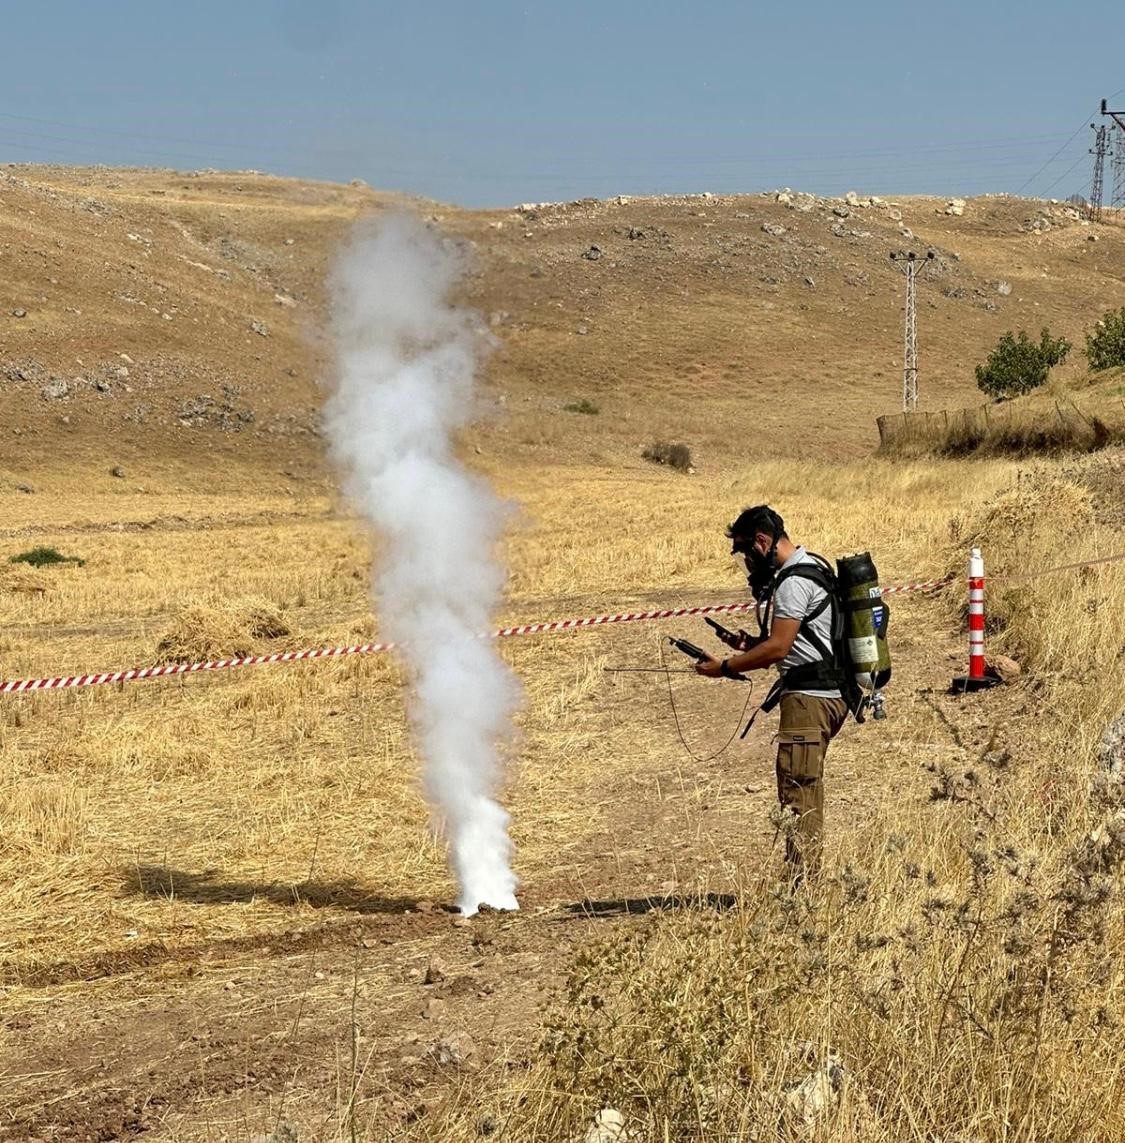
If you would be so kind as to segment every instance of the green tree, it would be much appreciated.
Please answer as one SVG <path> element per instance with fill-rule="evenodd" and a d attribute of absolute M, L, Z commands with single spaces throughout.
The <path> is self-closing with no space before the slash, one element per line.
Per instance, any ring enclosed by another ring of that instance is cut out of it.
<path fill-rule="evenodd" d="M 1125 366 L 1125 306 L 1119 310 L 1107 312 L 1091 331 L 1087 333 L 1085 351 L 1090 369 L 1095 371 L 1117 366 Z"/>
<path fill-rule="evenodd" d="M 1072 344 L 1063 337 L 1053 338 L 1048 329 L 1043 328 L 1038 344 L 1022 329 L 1016 337 L 1010 330 L 1003 335 L 985 363 L 976 367 L 975 374 L 978 386 L 982 391 L 998 399 L 1005 399 L 1027 392 L 1044 384 L 1051 368 L 1065 361 Z"/>

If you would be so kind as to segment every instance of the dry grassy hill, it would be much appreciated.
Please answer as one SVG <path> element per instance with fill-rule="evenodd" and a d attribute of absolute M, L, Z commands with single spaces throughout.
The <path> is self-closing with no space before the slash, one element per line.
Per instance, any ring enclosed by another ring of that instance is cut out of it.
<path fill-rule="evenodd" d="M 848 203 L 802 196 L 689 196 L 530 206 L 511 211 L 467 212 L 349 187 L 234 173 L 9 167 L 0 172 L 0 368 L 7 414 L 0 464 L 14 483 L 35 483 L 65 454 L 68 468 L 101 474 L 117 464 L 144 476 L 173 467 L 182 479 L 207 484 L 205 457 L 242 458 L 273 479 L 320 468 L 317 384 L 328 366 L 321 342 L 324 273 L 333 248 L 356 216 L 397 207 L 419 209 L 475 245 L 476 271 L 466 290 L 501 340 L 489 381 L 497 415 L 477 430 L 480 447 L 496 459 L 628 463 L 655 437 L 683 438 L 703 464 L 743 454 L 785 455 L 794 430 L 818 456 L 855 456 L 873 445 L 873 417 L 900 405 L 902 281 L 887 255 L 908 245 L 938 254 L 919 297 L 923 402 L 935 408 L 975 401 L 971 370 L 1004 329 L 1045 325 L 1074 339 L 1103 308 L 1125 299 L 1125 226 L 1087 226 L 1068 208 L 1002 198 L 973 199 L 957 217 L 935 199 Z M 597 416 L 565 411 L 583 400 L 598 406 Z"/>

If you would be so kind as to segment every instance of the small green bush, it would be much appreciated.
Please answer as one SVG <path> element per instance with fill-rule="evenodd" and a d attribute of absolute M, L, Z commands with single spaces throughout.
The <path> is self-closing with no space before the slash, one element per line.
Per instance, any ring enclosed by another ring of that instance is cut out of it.
<path fill-rule="evenodd" d="M 47 566 L 70 563 L 76 564 L 80 567 L 84 566 L 85 560 L 72 556 L 65 556 L 53 547 L 39 546 L 10 557 L 10 563 L 24 563 L 37 568 Z"/>
<path fill-rule="evenodd" d="M 1090 369 L 1096 371 L 1112 367 L 1125 365 L 1125 306 L 1119 310 L 1107 312 L 1091 331 L 1087 333 L 1085 351 Z"/>
<path fill-rule="evenodd" d="M 690 450 L 685 443 L 658 441 L 646 447 L 642 452 L 642 457 L 647 460 L 670 467 L 682 472 L 690 472 L 693 468 L 693 462 Z"/>
<path fill-rule="evenodd" d="M 976 367 L 975 372 L 978 387 L 987 394 L 998 399 L 1005 399 L 1025 393 L 1044 384 L 1051 368 L 1065 361 L 1072 344 L 1063 337 L 1053 338 L 1045 327 L 1038 343 L 1031 340 L 1026 331 L 1020 330 L 1018 338 L 1009 331 L 1003 335 L 985 363 Z"/>
<path fill-rule="evenodd" d="M 575 402 L 570 403 L 564 406 L 564 411 L 580 414 L 591 415 L 596 415 L 600 413 L 600 407 L 594 402 L 586 398 L 583 398 Z"/>

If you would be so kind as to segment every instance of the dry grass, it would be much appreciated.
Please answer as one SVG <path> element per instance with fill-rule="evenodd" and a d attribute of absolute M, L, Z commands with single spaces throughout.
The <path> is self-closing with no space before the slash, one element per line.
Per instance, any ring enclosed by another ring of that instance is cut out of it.
<path fill-rule="evenodd" d="M 1009 402 L 980 405 L 974 408 L 929 411 L 880 417 L 881 452 L 887 455 L 918 456 L 933 454 L 946 457 L 1086 453 L 1125 443 L 1125 401 L 1122 397 L 1121 370 L 1111 370 L 1081 383 L 1078 387 L 1053 384 L 1046 389 Z"/>
<path fill-rule="evenodd" d="M 0 872 L 6 865 L 4 970 L 10 980 L 122 946 L 127 930 L 161 942 L 194 940 L 294 923 L 293 911 L 272 899 L 298 897 L 305 881 L 342 886 L 348 895 L 450 897 L 441 849 L 429 836 L 393 658 L 249 670 L 240 674 L 8 699 L 3 711 L 0 786 L 13 789 L 42 774 L 66 776 L 85 797 L 85 812 L 97 829 L 83 833 L 67 875 L 72 914 L 91 921 L 57 930 L 30 902 L 55 881 L 58 871 L 0 851 Z M 726 552 L 721 529 L 744 504 L 765 498 L 786 506 L 795 535 L 811 535 L 829 552 L 874 543 L 885 580 L 941 571 L 930 537 L 948 528 L 949 481 L 959 470 L 877 462 L 843 471 L 828 465 L 800 474 L 775 461 L 747 474 L 686 478 L 639 468 L 631 473 L 588 472 L 574 485 L 587 506 L 580 529 L 558 488 L 569 472 L 545 470 L 500 481 L 523 507 L 510 538 L 511 620 L 586 614 L 657 593 L 662 599 L 739 598 L 741 577 Z M 6 676 L 106 669 L 291 645 L 321 645 L 375 633 L 364 595 L 369 560 L 354 523 L 311 518 L 277 526 L 223 530 L 92 533 L 84 538 L 85 568 L 42 572 L 51 584 L 46 594 L 3 598 Z M 512 800 L 522 873 L 527 878 L 597 830 L 603 810 L 577 808 L 575 793 L 613 759 L 645 757 L 658 767 L 670 746 L 663 726 L 646 730 L 584 696 L 604 685 L 599 666 L 653 656 L 655 631 L 642 627 L 503 644 L 529 693 Z M 208 907 L 208 894 L 193 909 L 157 894 L 127 892 L 135 868 L 165 867 L 185 873 L 217 868 L 230 884 L 245 886 L 243 908 Z M 283 611 L 301 638 L 255 639 L 244 613 L 255 606 Z M 975 474 L 957 492 L 963 502 L 978 503 L 1012 479 L 1000 464 Z M 95 920 L 108 908 L 123 919 L 109 929 Z M 237 506 L 252 518 L 257 501 Z"/>

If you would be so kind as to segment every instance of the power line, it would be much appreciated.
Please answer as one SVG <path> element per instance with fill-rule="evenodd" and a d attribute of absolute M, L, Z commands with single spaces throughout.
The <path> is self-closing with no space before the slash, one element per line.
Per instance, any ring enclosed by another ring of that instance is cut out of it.
<path fill-rule="evenodd" d="M 1069 138 L 1031 177 L 1027 179 L 1015 193 L 1019 195 L 1041 175 L 1066 149 L 1078 136 L 1086 126 L 1090 116 L 1084 116 L 1082 122 Z"/>
<path fill-rule="evenodd" d="M 0 118 L 122 138 L 178 143 L 209 148 L 251 150 L 244 143 L 132 132 L 84 124 L 0 112 Z M 986 139 L 961 140 L 957 142 L 927 145 L 924 149 L 928 153 L 974 148 L 994 148 L 1025 144 L 1041 144 L 1044 140 L 1061 136 L 1026 135 Z M 737 156 L 666 154 L 648 154 L 636 157 L 644 161 L 665 162 L 690 162 L 736 164 L 785 157 L 783 152 L 772 152 L 768 155 L 741 154 Z M 914 152 L 918 148 L 901 146 L 862 151 L 850 151 L 834 153 L 818 152 L 818 157 L 825 160 L 893 156 Z M 301 150 L 269 146 L 268 153 L 304 154 Z M 330 148 L 338 153 L 351 154 L 362 149 L 361 144 L 351 148 Z M 582 157 L 571 152 L 569 160 Z M 318 144 L 317 151 L 324 152 Z"/>
<path fill-rule="evenodd" d="M 1082 154 L 1064 173 L 1057 178 L 1042 192 L 1040 197 L 1046 197 L 1049 193 L 1054 188 L 1065 179 L 1082 164 L 1086 162 L 1089 152 L 1087 151 Z"/>

